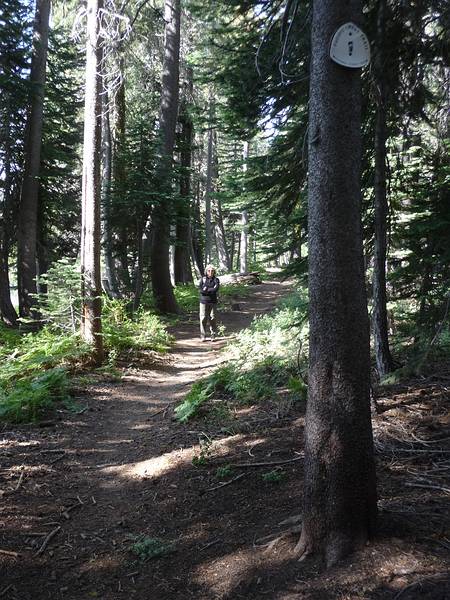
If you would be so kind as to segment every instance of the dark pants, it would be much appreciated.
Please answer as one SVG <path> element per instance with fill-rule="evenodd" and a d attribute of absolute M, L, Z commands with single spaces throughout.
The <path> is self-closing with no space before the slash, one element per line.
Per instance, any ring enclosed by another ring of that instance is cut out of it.
<path fill-rule="evenodd" d="M 206 337 L 206 328 L 209 320 L 211 335 L 215 335 L 217 330 L 217 325 L 216 316 L 217 312 L 216 309 L 217 305 L 212 303 L 206 304 L 200 303 L 200 333 L 202 338 Z"/>

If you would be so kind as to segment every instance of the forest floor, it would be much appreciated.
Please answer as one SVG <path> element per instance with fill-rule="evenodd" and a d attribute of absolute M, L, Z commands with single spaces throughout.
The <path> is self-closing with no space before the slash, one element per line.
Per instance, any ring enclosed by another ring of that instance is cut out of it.
<path fill-rule="evenodd" d="M 374 417 L 381 527 L 377 538 L 343 564 L 325 572 L 318 559 L 297 560 L 291 553 L 299 535 L 289 532 L 301 505 L 304 405 L 283 399 L 221 415 L 220 403 L 209 415 L 182 425 L 173 419 L 173 409 L 193 383 L 226 359 L 221 350 L 227 340 L 199 343 L 196 316 L 173 327 L 176 342 L 170 354 L 159 358 L 149 355 L 126 367 L 119 382 L 97 377 L 78 390 L 79 414 L 64 410 L 39 426 L 4 426 L 0 433 L 0 599 L 5 600 L 121 600 L 236 600 L 240 599 L 267 600 L 450 599 L 450 483 L 450 369 L 441 367 L 433 375 L 377 390 L 379 414 Z M 289 291 L 289 284 L 267 283 L 253 287 L 249 296 L 239 301 L 240 309 L 220 315 L 229 335 L 248 325 L 254 315 L 271 310 L 279 297 Z"/>

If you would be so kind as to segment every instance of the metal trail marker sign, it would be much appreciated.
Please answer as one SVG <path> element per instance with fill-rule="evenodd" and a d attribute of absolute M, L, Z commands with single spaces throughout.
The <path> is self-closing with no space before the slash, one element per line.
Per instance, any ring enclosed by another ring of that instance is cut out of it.
<path fill-rule="evenodd" d="M 341 26 L 334 34 L 331 41 L 330 52 L 330 56 L 333 61 L 342 66 L 350 68 L 361 68 L 367 66 L 370 61 L 370 44 L 368 39 L 364 32 L 356 25 L 352 22 L 348 22 Z"/>

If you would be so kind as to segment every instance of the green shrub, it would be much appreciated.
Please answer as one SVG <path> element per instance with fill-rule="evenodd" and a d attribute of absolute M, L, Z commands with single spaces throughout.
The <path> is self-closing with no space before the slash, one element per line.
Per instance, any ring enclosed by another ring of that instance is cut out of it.
<path fill-rule="evenodd" d="M 128 548 L 132 553 L 136 555 L 141 562 L 144 562 L 150 559 L 165 556 L 171 553 L 175 550 L 175 544 L 173 543 L 166 542 L 158 538 L 153 538 L 146 536 L 140 536 L 135 543 L 134 543 Z"/>
<path fill-rule="evenodd" d="M 128 313 L 128 304 L 126 300 L 106 299 L 104 301 L 102 322 L 105 347 L 107 351 L 115 350 L 119 352 L 130 349 L 142 349 L 163 352 L 167 351 L 173 338 L 168 334 L 166 326 L 158 316 L 140 308 L 132 317 Z"/>
<path fill-rule="evenodd" d="M 2 369 L 0 371 L 0 419 L 16 422 L 32 421 L 37 419 L 42 412 L 53 406 L 54 402 L 66 398 L 68 385 L 67 372 L 88 358 L 90 349 L 77 335 L 61 335 L 61 331 L 46 327 L 37 333 L 31 333 L 16 337 L 15 348 L 3 346 L 1 350 Z"/>
<path fill-rule="evenodd" d="M 67 396 L 67 387 L 68 383 L 66 370 L 62 368 L 52 368 L 40 375 L 19 380 L 11 391 L 7 392 L 0 389 L 0 419 L 16 423 L 33 421 L 37 419 L 43 411 L 52 407 L 55 401 L 64 400 Z"/>
<path fill-rule="evenodd" d="M 44 321 L 65 331 L 70 331 L 74 333 L 78 330 L 81 319 L 81 308 L 82 304 L 81 291 L 81 282 L 80 265 L 75 261 L 67 258 L 63 258 L 53 263 L 46 274 L 40 276 L 41 283 L 45 283 L 47 287 L 47 294 L 38 296 L 39 305 L 41 314 Z"/>

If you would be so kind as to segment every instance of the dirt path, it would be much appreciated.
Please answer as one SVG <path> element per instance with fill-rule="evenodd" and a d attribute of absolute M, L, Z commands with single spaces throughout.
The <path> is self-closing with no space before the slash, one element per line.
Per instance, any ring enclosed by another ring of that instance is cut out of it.
<path fill-rule="evenodd" d="M 196 419 L 183 426 L 173 420 L 173 409 L 192 384 L 225 359 L 220 350 L 225 341 L 199 343 L 197 318 L 174 327 L 176 342 L 170 356 L 149 367 L 129 368 L 119 383 L 103 381 L 87 387 L 78 400 L 84 408 L 78 415 L 61 410 L 53 425 L 2 429 L 0 438 L 0 600 L 190 600 L 398 600 L 444 600 L 450 597 L 450 517 L 448 509 L 448 486 L 445 481 L 450 453 L 448 370 L 436 378 L 382 389 L 379 401 L 382 412 L 374 420 L 377 454 L 381 521 L 380 538 L 331 572 L 324 572 L 316 558 L 299 564 L 291 552 L 297 535 L 284 537 L 268 549 L 267 543 L 290 526 L 283 521 L 299 513 L 302 488 L 304 405 L 280 400 L 236 410 L 230 419 L 217 408 L 217 418 Z M 247 326 L 254 315 L 269 311 L 290 286 L 270 283 L 254 287 L 239 311 L 222 314 L 228 334 Z M 155 540 L 165 555 L 142 562 L 131 550 L 136 541 Z M 204 465 L 197 464 L 205 434 L 210 441 L 203 448 Z M 231 469 L 228 480 L 220 477 L 217 469 Z M 270 463 L 280 463 L 276 478 Z"/>

